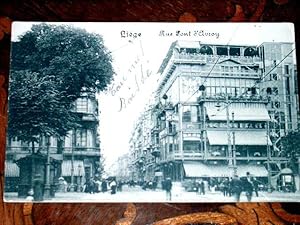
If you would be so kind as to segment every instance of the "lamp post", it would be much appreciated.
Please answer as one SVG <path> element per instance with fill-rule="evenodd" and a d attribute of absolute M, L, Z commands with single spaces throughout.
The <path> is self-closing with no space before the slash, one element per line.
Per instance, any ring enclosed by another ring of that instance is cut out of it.
<path fill-rule="evenodd" d="M 46 168 L 45 181 L 44 194 L 44 198 L 49 199 L 50 197 L 50 142 L 49 137 L 46 137 L 46 143 L 47 155 Z"/>
<path fill-rule="evenodd" d="M 81 172 L 81 166 L 79 163 L 78 168 L 78 170 L 79 182 L 77 190 L 77 192 L 81 192 L 81 181 L 82 183 L 81 179 L 81 175 L 82 177 Z"/>
<path fill-rule="evenodd" d="M 72 140 L 72 145 L 71 160 L 71 178 L 70 191 L 73 192 L 74 190 L 74 152 L 76 145 L 76 129 L 74 129 L 73 132 L 72 137 L 73 135 Z"/>

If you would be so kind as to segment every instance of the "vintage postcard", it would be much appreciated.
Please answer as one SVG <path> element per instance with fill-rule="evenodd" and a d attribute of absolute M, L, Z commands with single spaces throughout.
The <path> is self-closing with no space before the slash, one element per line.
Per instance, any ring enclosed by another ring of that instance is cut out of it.
<path fill-rule="evenodd" d="M 5 201 L 10 202 L 247 202 L 299 202 L 300 136 L 298 129 L 299 105 L 294 25 L 289 23 L 63 23 L 16 22 L 12 26 L 11 61 L 9 87 L 9 104 L 5 168 Z"/>

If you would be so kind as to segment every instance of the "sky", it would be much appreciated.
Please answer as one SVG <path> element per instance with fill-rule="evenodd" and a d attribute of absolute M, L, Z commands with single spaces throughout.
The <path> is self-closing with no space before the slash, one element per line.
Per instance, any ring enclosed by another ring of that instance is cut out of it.
<path fill-rule="evenodd" d="M 76 27 L 80 27 L 85 29 L 89 32 L 97 33 L 103 36 L 104 44 L 108 49 L 113 57 L 113 67 L 116 73 L 113 82 L 109 87 L 107 92 L 99 94 L 100 124 L 99 130 L 100 134 L 101 149 L 106 161 L 106 167 L 109 168 L 118 158 L 129 151 L 129 140 L 134 124 L 137 120 L 140 114 L 150 102 L 152 94 L 158 85 L 160 76 L 157 72 L 172 42 L 177 40 L 194 41 L 199 41 L 204 43 L 213 44 L 254 45 L 259 45 L 263 42 L 295 42 L 294 31 L 294 26 L 290 23 L 120 23 L 51 23 L 54 24 L 71 24 Z M 27 22 L 14 22 L 12 30 L 12 40 L 17 40 L 18 36 L 30 29 L 33 23 Z M 211 36 L 203 36 L 204 33 Z"/>

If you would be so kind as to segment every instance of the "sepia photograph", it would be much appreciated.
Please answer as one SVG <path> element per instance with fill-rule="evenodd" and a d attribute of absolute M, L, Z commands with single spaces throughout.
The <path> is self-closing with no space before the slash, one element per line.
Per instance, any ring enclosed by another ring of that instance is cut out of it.
<path fill-rule="evenodd" d="M 300 160 L 299 101 L 294 25 L 290 23 L 189 23 L 53 22 L 13 22 L 8 97 L 8 120 L 5 157 L 4 202 L 15 202 L 188 202 L 298 202 L 300 198 Z"/>

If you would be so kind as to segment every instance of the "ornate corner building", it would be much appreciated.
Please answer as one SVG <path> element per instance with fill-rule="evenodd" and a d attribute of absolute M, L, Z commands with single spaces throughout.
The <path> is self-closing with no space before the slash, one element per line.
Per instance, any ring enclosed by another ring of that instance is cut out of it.
<path fill-rule="evenodd" d="M 49 146 L 49 153 L 52 161 L 56 161 L 56 164 L 50 167 L 50 181 L 51 185 L 57 184 L 59 178 L 62 177 L 70 184 L 76 187 L 82 187 L 85 182 L 96 175 L 97 175 L 100 161 L 100 144 L 97 130 L 99 125 L 98 110 L 98 101 L 96 98 L 96 94 L 91 92 L 82 92 L 81 97 L 74 102 L 74 110 L 78 115 L 80 127 L 73 130 L 69 131 L 66 137 L 50 137 L 48 141 L 45 137 L 40 137 L 39 143 L 35 143 L 34 152 L 38 154 L 45 155 L 47 154 L 47 141 Z M 36 167 L 29 168 L 27 172 L 21 171 L 19 167 L 16 163 L 21 159 L 26 157 L 32 154 L 32 145 L 18 140 L 15 138 L 7 139 L 5 170 L 5 191 L 18 191 L 17 187 L 24 186 L 25 191 L 31 186 L 30 181 L 32 182 L 34 176 L 32 174 L 41 173 L 43 181 L 46 177 L 46 172 L 43 166 L 40 170 Z M 28 172 L 32 178 L 23 180 L 24 177 L 28 177 Z M 23 194 L 26 196 L 27 190 Z"/>
<path fill-rule="evenodd" d="M 277 177 L 279 171 L 286 167 L 287 159 L 280 146 L 280 138 L 298 127 L 298 103 L 295 59 L 292 43 L 263 43 L 259 46 L 225 45 L 206 44 L 201 42 L 193 42 L 175 41 L 170 47 L 168 52 L 159 69 L 161 76 L 160 82 L 157 88 L 154 104 L 139 119 L 134 130 L 130 141 L 132 160 L 132 177 L 136 179 L 158 179 L 170 177 L 174 180 L 182 181 L 186 178 L 198 178 L 205 179 L 231 177 L 235 174 L 243 177 L 248 172 L 263 181 L 271 178 L 271 183 L 275 185 Z"/>

